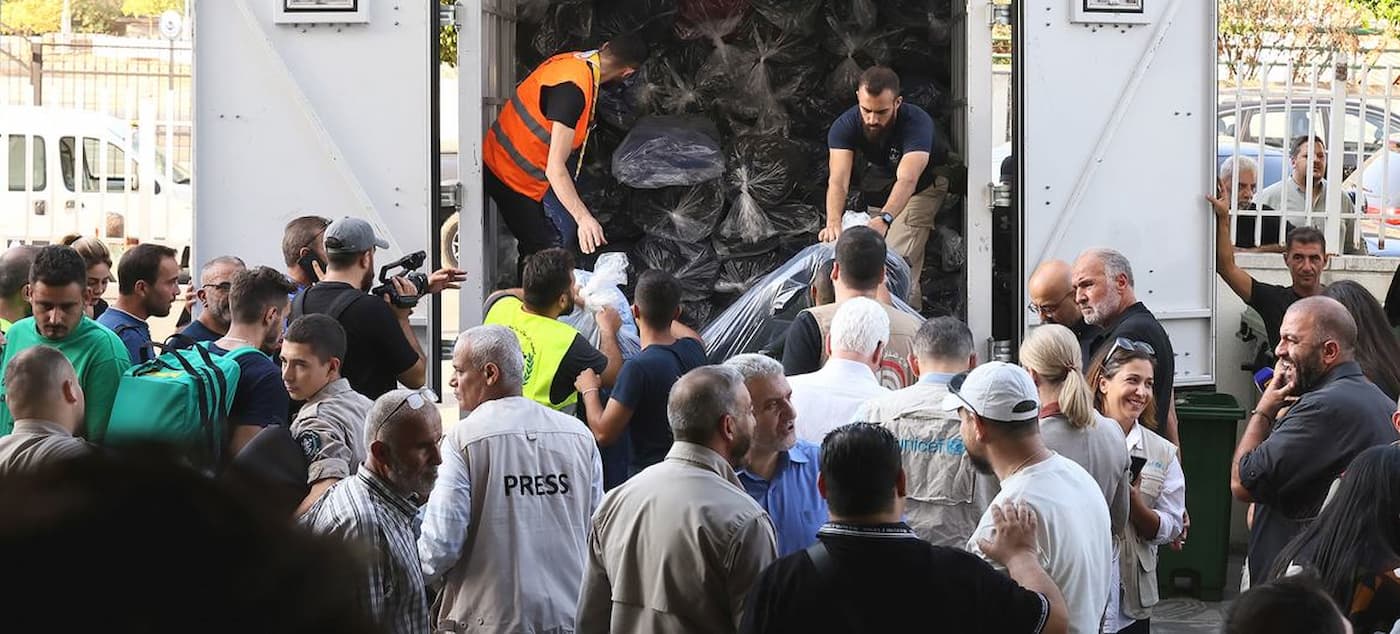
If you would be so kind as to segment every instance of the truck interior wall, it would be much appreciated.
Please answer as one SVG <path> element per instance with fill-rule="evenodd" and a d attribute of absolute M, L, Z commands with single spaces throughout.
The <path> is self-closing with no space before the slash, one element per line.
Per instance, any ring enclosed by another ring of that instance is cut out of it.
<path fill-rule="evenodd" d="M 687 293 L 683 319 L 701 325 L 731 302 L 741 290 L 814 241 L 823 220 L 827 173 L 826 133 L 835 117 L 855 103 L 855 81 L 861 70 L 877 63 L 891 65 L 901 76 L 905 101 L 924 107 L 934 117 L 956 194 L 949 196 L 929 241 L 924 278 L 926 314 L 968 317 L 966 175 L 968 101 L 963 93 L 966 10 L 957 0 L 821 0 L 814 2 L 759 0 L 521 0 L 515 5 L 514 82 L 555 52 L 592 49 L 619 32 L 641 33 L 651 44 L 652 58 L 626 84 L 603 91 L 579 176 L 581 195 L 604 227 L 611 250 L 629 253 L 631 279 L 648 268 L 673 265 L 677 254 L 689 265 L 676 270 Z M 610 159 L 643 117 L 681 117 L 709 125 L 726 164 L 719 176 L 689 172 L 658 157 L 654 170 L 677 170 L 678 189 L 645 189 L 618 182 Z M 512 263 L 510 240 L 498 240 L 487 259 Z M 513 267 L 502 267 L 491 281 L 496 287 L 513 283 Z M 509 90 L 495 91 L 488 71 L 486 97 L 506 98 Z M 484 125 L 489 125 L 499 104 L 486 101 Z M 881 176 L 867 171 L 857 176 L 873 183 Z M 864 207 L 853 197 L 847 208 Z"/>

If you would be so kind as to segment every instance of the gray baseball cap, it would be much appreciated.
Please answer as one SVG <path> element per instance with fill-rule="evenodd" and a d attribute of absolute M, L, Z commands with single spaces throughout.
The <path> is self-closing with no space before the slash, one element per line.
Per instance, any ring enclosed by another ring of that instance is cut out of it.
<path fill-rule="evenodd" d="M 1018 366 L 1002 362 L 990 362 L 979 365 L 969 373 L 958 375 L 949 385 L 949 393 L 943 400 L 944 409 L 950 411 L 966 408 L 981 418 L 1004 422 L 1018 422 L 1038 419 L 1040 406 L 1037 390 L 1028 372 Z"/>
<path fill-rule="evenodd" d="M 344 217 L 331 223 L 325 231 L 325 243 L 328 254 L 362 253 L 370 250 L 375 247 L 382 248 L 389 248 L 389 243 L 385 240 L 376 236 L 373 227 L 365 220 L 352 217 Z"/>

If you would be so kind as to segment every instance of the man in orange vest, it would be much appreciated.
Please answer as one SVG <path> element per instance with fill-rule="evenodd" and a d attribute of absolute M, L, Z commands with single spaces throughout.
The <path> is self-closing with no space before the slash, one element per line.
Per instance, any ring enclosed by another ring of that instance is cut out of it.
<path fill-rule="evenodd" d="M 483 151 L 485 166 L 485 188 L 519 245 L 519 268 L 527 256 L 547 248 L 572 244 L 575 233 L 582 253 L 591 253 L 606 242 L 603 231 L 578 194 L 569 165 L 571 156 L 584 148 L 592 124 L 600 85 L 628 78 L 648 58 L 648 45 L 636 35 L 619 35 L 595 51 L 565 52 L 547 59 L 517 86 L 516 90 L 485 135 Z M 557 199 L 557 204 L 545 205 L 546 194 Z"/>

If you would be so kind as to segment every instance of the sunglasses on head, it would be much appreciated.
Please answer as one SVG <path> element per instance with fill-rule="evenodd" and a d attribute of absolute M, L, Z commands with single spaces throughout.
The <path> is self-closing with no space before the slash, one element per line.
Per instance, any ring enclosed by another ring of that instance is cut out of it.
<path fill-rule="evenodd" d="M 430 389 L 425 387 L 417 390 L 407 395 L 384 419 L 386 421 L 392 419 L 394 415 L 406 405 L 412 410 L 417 410 L 421 409 L 429 402 L 436 402 L 438 399 L 437 395 Z"/>
<path fill-rule="evenodd" d="M 1136 341 L 1123 337 L 1117 337 L 1113 346 L 1109 351 L 1108 358 L 1112 357 L 1120 351 L 1135 351 L 1150 356 L 1155 360 L 1155 351 L 1150 344 L 1140 341 Z"/>

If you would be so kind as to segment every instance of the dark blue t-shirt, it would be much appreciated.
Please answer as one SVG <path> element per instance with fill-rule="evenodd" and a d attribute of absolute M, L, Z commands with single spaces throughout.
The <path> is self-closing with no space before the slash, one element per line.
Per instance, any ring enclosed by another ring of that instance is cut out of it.
<path fill-rule="evenodd" d="M 831 126 L 828 137 L 829 149 L 852 150 L 870 164 L 886 170 L 891 177 L 895 176 L 899 162 L 907 152 L 930 152 L 930 162 L 920 177 L 915 191 L 922 191 L 934 182 L 935 176 L 932 170 L 936 162 L 934 158 L 936 144 L 934 123 L 930 115 L 918 106 L 904 102 L 899 108 L 893 124 L 880 138 L 872 140 L 866 137 L 858 105 L 854 106 L 838 117 Z"/>
<path fill-rule="evenodd" d="M 266 354 L 242 354 L 236 360 L 240 367 L 240 375 L 229 415 L 231 425 L 253 425 L 263 427 L 271 425 L 286 425 L 289 406 L 289 397 L 282 379 L 280 370 Z M 211 352 L 223 356 L 227 351 L 211 343 L 207 346 Z"/>
<path fill-rule="evenodd" d="M 616 381 L 611 398 L 632 409 L 633 414 L 628 426 L 633 452 L 631 473 L 635 474 L 643 469 L 664 459 L 674 440 L 666 412 L 670 390 L 679 377 L 692 369 L 709 364 L 701 343 L 692 338 L 683 338 L 670 345 L 649 345 L 633 358 L 625 362 Z"/>
<path fill-rule="evenodd" d="M 172 337 L 170 344 L 173 349 L 184 349 L 189 347 L 194 343 L 208 341 L 212 342 L 220 339 L 223 335 L 216 333 L 209 329 L 200 321 L 194 320 L 178 333 L 178 336 Z"/>

